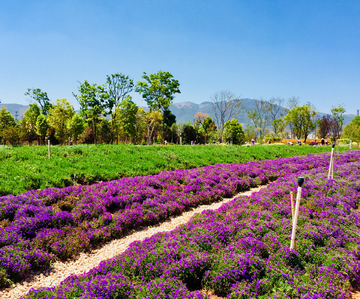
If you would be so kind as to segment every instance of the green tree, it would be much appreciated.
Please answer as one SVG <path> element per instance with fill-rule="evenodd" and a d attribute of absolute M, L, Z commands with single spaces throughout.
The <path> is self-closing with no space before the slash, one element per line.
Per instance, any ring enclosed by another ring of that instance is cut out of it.
<path fill-rule="evenodd" d="M 360 125 L 360 116 L 356 116 L 352 119 L 351 123 L 354 123 L 358 125 L 359 127 Z"/>
<path fill-rule="evenodd" d="M 225 122 L 226 122 L 239 114 L 243 108 L 243 101 L 241 100 L 229 91 L 221 91 L 214 94 L 211 98 L 211 107 L 213 111 L 215 120 L 218 128 L 219 138 L 222 143 L 223 137 L 224 126 Z"/>
<path fill-rule="evenodd" d="M 34 103 L 29 105 L 29 108 L 25 111 L 22 125 L 23 129 L 27 131 L 27 137 L 29 145 L 31 145 L 33 138 L 33 136 L 37 136 L 36 129 L 36 123 L 37 119 L 40 114 L 40 109 L 38 105 Z"/>
<path fill-rule="evenodd" d="M 242 144 L 244 141 L 245 136 L 241 125 L 238 120 L 233 118 L 233 119 L 226 122 L 224 126 L 225 126 L 225 133 L 224 131 L 225 138 L 227 142 L 232 141 L 234 145 L 235 144 Z"/>
<path fill-rule="evenodd" d="M 354 122 L 350 122 L 344 129 L 344 137 L 347 138 L 354 140 L 352 141 L 360 142 L 360 126 L 356 121 Z"/>
<path fill-rule="evenodd" d="M 306 143 L 307 138 L 311 131 L 313 131 L 316 127 L 316 123 L 314 118 L 316 113 L 311 106 L 307 105 L 298 106 L 290 110 L 284 118 L 287 124 L 292 124 L 295 136 L 299 139 L 303 137 Z"/>
<path fill-rule="evenodd" d="M 337 120 L 340 126 L 340 128 L 341 130 L 343 126 L 344 116 L 343 116 L 346 111 L 344 105 L 344 104 L 340 105 L 336 106 L 338 107 L 333 107 L 331 110 L 331 111 L 333 115 Z"/>
<path fill-rule="evenodd" d="M 262 136 L 264 136 L 266 131 L 266 127 L 268 126 L 271 121 L 271 112 L 274 106 L 268 102 L 262 99 L 254 101 L 254 108 L 251 110 L 246 110 L 247 116 L 250 120 L 251 119 L 254 125 L 257 132 L 259 132 L 260 142 L 264 141 L 263 140 Z"/>
<path fill-rule="evenodd" d="M 85 117 L 85 118 L 88 123 L 93 129 L 95 136 L 94 144 L 97 145 L 97 125 L 101 120 L 101 116 L 109 114 L 111 112 L 111 102 L 109 102 L 109 95 L 104 88 L 104 86 L 95 84 L 90 84 L 86 79 L 78 88 L 80 95 L 73 94 L 79 103 L 81 112 Z M 110 111 L 106 111 L 108 108 Z"/>
<path fill-rule="evenodd" d="M 146 126 L 146 133 L 147 141 L 148 145 L 151 145 L 151 141 L 154 133 L 155 128 L 161 123 L 162 119 L 162 115 L 160 111 L 152 111 L 150 110 L 146 112 L 142 107 L 139 107 L 137 117 L 140 122 L 143 122 Z"/>
<path fill-rule="evenodd" d="M 76 113 L 75 113 L 69 121 L 68 124 L 68 128 L 69 132 L 74 140 L 74 143 L 77 144 L 78 137 L 82 135 L 85 129 L 85 123 L 83 118 L 78 115 L 80 114 Z"/>
<path fill-rule="evenodd" d="M 40 137 L 40 144 L 41 144 L 45 137 L 49 128 L 49 124 L 48 123 L 45 115 L 44 114 L 40 114 L 37 119 L 36 124 L 36 132 Z"/>
<path fill-rule="evenodd" d="M 3 139 L 3 134 L 5 129 L 6 130 L 11 127 L 15 127 L 16 125 L 16 123 L 13 117 L 9 111 L 3 106 L 0 109 L 0 138 Z"/>
<path fill-rule="evenodd" d="M 12 126 L 2 130 L 2 134 L 1 132 L 5 144 L 6 143 L 5 140 L 6 141 L 12 145 L 18 144 L 21 136 L 20 128 L 16 125 L 17 126 Z"/>
<path fill-rule="evenodd" d="M 68 123 L 72 118 L 75 112 L 72 104 L 65 99 L 56 99 L 56 103 L 50 111 L 47 118 L 49 125 L 55 129 L 55 137 L 62 143 L 66 143 L 70 133 L 68 127 Z"/>
<path fill-rule="evenodd" d="M 206 143 L 209 142 L 209 139 L 214 139 L 210 141 L 215 141 L 215 135 L 217 128 L 215 124 L 215 121 L 209 116 L 202 121 L 202 128 L 204 129 L 205 135 L 205 141 Z M 214 138 L 209 138 L 212 137 Z"/>
<path fill-rule="evenodd" d="M 168 109 L 173 102 L 174 94 L 180 93 L 178 80 L 173 79 L 173 75 L 168 72 L 159 71 L 159 73 L 147 75 L 144 71 L 144 75 L 142 77 L 145 81 L 137 83 L 135 90 L 140 93 L 147 104 L 152 111 L 161 111 L 164 121 L 164 111 Z M 165 124 L 163 121 L 163 133 L 165 132 L 164 128 Z M 164 136 L 162 137 L 163 141 L 164 141 Z"/>
<path fill-rule="evenodd" d="M 115 128 L 116 139 L 118 139 L 118 126 L 116 126 L 114 122 L 117 118 L 117 109 L 120 104 L 133 89 L 134 85 L 134 81 L 127 76 L 123 74 L 116 73 L 109 76 L 107 76 L 106 87 L 107 91 L 109 95 L 109 105 L 111 112 L 114 107 L 114 111 L 112 114 L 112 129 L 114 132 L 114 126 Z"/>
<path fill-rule="evenodd" d="M 118 126 L 119 125 L 123 129 L 125 134 L 130 138 L 131 142 L 133 142 L 135 138 L 136 134 L 136 121 L 137 121 L 136 117 L 138 110 L 138 106 L 132 101 L 132 97 L 128 95 L 124 100 L 120 103 L 118 108 L 116 108 L 117 112 L 116 113 L 118 116 L 116 120 Z"/>
<path fill-rule="evenodd" d="M 190 120 L 184 125 L 182 135 L 184 139 L 184 143 L 186 143 L 190 144 L 192 140 L 194 143 L 197 139 L 198 134 L 197 131 L 191 123 Z"/>
<path fill-rule="evenodd" d="M 52 104 L 51 104 L 47 94 L 46 92 L 40 91 L 42 90 L 38 88 L 34 89 L 30 89 L 30 87 L 26 93 L 24 94 L 29 96 L 40 105 L 41 109 L 41 113 L 47 116 L 48 113 L 52 107 Z"/>
<path fill-rule="evenodd" d="M 274 133 L 274 137 L 284 137 L 285 133 L 286 124 L 284 120 L 281 118 L 280 118 L 273 120 L 272 123 Z"/>

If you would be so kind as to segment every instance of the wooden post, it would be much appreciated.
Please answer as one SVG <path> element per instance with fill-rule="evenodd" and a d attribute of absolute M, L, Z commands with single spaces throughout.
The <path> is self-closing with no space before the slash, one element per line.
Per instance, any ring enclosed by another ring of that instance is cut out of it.
<path fill-rule="evenodd" d="M 293 193 L 291 190 L 290 195 L 291 207 L 292 219 L 294 219 L 294 204 L 293 197 Z"/>
<path fill-rule="evenodd" d="M 48 158 L 49 160 L 51 156 L 50 143 L 50 136 L 48 136 Z"/>
<path fill-rule="evenodd" d="M 334 151 L 335 143 L 333 143 L 331 152 L 330 161 L 328 175 L 328 179 L 332 178 L 333 171 L 333 167 Z"/>
<path fill-rule="evenodd" d="M 295 213 L 294 216 L 292 230 L 291 239 L 290 250 L 296 250 L 296 230 L 299 213 L 299 209 L 300 203 L 301 198 L 302 186 L 304 182 L 304 178 L 303 177 L 299 177 L 298 180 L 298 185 L 296 201 Z"/>

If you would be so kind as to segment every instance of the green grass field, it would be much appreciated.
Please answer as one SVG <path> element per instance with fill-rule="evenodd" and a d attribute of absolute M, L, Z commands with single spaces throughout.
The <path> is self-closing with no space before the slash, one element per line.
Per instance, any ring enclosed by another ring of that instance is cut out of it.
<path fill-rule="evenodd" d="M 50 187 L 62 187 L 80 184 L 89 184 L 97 182 L 118 179 L 123 177 L 156 174 L 164 170 L 185 169 L 224 163 L 246 162 L 253 160 L 259 160 L 272 159 L 330 151 L 330 147 L 293 146 L 279 145 L 233 146 L 220 145 L 192 146 L 150 146 L 118 145 L 79 145 L 75 146 L 51 146 L 51 159 L 48 159 L 47 146 L 16 147 L 0 146 L 0 195 L 17 194 L 34 189 L 44 189 Z M 344 146 L 341 150 L 347 150 Z"/>

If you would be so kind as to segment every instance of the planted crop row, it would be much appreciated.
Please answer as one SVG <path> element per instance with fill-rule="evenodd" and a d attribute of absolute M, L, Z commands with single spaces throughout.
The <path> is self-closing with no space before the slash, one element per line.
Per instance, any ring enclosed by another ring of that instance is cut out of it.
<path fill-rule="evenodd" d="M 0 198 L 0 285 L 7 285 L 11 281 L 21 280 L 26 277 L 30 270 L 45 269 L 49 267 L 51 260 L 71 258 L 81 252 L 86 251 L 112 239 L 120 238 L 131 229 L 156 223 L 196 206 L 213 202 L 258 185 L 267 183 L 285 174 L 324 166 L 328 164 L 329 156 L 323 154 L 302 157 L 286 158 L 269 161 L 259 161 L 242 164 L 219 165 L 187 170 L 166 171 L 154 176 L 127 178 L 116 181 L 99 183 L 91 186 L 52 188 L 41 191 L 31 191 L 17 196 L 9 195 Z M 360 159 L 360 151 L 355 151 L 340 155 L 337 159 L 337 164 Z"/>
<path fill-rule="evenodd" d="M 15 194 L 20 194 L 30 190 L 72 186 L 79 184 L 91 184 L 101 181 L 108 181 L 128 177 L 158 174 L 164 170 L 187 169 L 224 163 L 242 163 L 254 160 L 276 159 L 282 157 L 288 157 L 330 151 L 329 147 L 270 145 L 246 147 L 242 146 L 226 146 L 218 145 L 196 146 L 150 146 L 116 145 L 101 145 L 53 146 L 51 150 L 51 159 L 48 159 L 47 146 L 17 147 L 5 147 L 0 145 L 0 195 Z"/>
<path fill-rule="evenodd" d="M 56 287 L 31 290 L 23 299 L 48 298 L 165 298 L 207 298 L 201 290 L 207 289 L 224 298 L 348 298 L 351 288 L 359 284 L 360 275 L 359 247 L 360 217 L 356 210 L 360 199 L 360 164 L 357 162 L 338 164 L 336 180 L 326 180 L 326 168 L 301 171 L 305 179 L 298 223 L 297 250 L 289 250 L 291 234 L 291 213 L 289 191 L 296 191 L 296 174 L 290 173 L 272 183 L 266 188 L 248 198 L 241 197 L 226 204 L 216 211 L 206 211 L 197 215 L 187 224 L 171 232 L 157 234 L 141 242 L 134 242 L 126 252 L 112 259 L 103 262 L 97 267 L 83 275 L 69 277 Z"/>

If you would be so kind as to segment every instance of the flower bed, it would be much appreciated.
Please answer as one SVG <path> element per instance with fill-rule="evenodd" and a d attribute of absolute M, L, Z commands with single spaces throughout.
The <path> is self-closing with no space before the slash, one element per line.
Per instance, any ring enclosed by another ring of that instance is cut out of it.
<path fill-rule="evenodd" d="M 360 162 L 338 164 L 336 180 L 326 180 L 325 168 L 300 172 L 305 176 L 297 234 L 297 250 L 289 251 L 291 231 L 291 212 L 289 190 L 296 191 L 296 174 L 288 174 L 272 183 L 268 187 L 248 198 L 241 197 L 226 204 L 216 211 L 205 211 L 201 214 L 197 214 L 191 221 L 172 232 L 157 234 L 141 242 L 134 242 L 126 252 L 110 260 L 104 262 L 86 274 L 67 278 L 57 287 L 32 290 L 23 298 L 207 298 L 198 290 L 205 289 L 212 290 L 216 295 L 232 299 L 237 298 L 348 298 L 350 289 L 359 283 L 360 259 L 359 243 L 360 217 L 356 210 L 360 199 Z"/>
<path fill-rule="evenodd" d="M 0 241 L 0 286 L 6 286 L 9 282 L 24 279 L 30 270 L 45 269 L 49 267 L 51 260 L 71 258 L 80 253 L 109 240 L 123 236 L 128 230 L 138 227 L 157 223 L 198 205 L 220 200 L 223 197 L 229 197 L 239 191 L 246 190 L 259 184 L 265 184 L 287 173 L 321 167 L 328 164 L 328 155 L 323 154 L 239 164 L 218 165 L 189 170 L 167 171 L 155 176 L 126 178 L 116 181 L 101 183 L 92 186 L 70 187 L 60 189 L 52 188 L 41 191 L 32 191 L 16 196 L 9 195 L 0 198 L 0 218 L 1 222 Z M 360 152 L 355 151 L 343 154 L 337 158 L 339 164 L 360 159 Z"/>

